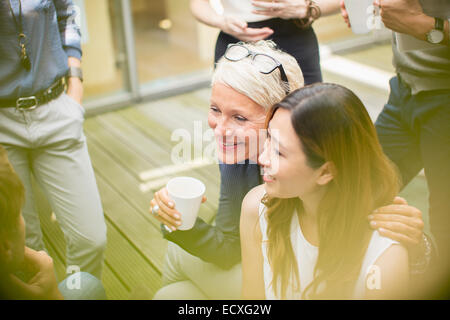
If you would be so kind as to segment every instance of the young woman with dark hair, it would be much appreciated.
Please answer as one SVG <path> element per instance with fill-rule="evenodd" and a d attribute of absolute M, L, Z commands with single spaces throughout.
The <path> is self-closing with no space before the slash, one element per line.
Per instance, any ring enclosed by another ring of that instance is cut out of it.
<path fill-rule="evenodd" d="M 264 184 L 255 188 L 247 194 L 242 206 L 241 223 L 241 236 L 244 298 L 304 298 L 308 299 L 391 298 L 403 297 L 408 283 L 409 271 L 407 250 L 397 242 L 383 236 L 367 227 L 368 216 L 377 208 L 391 203 L 397 194 L 399 187 L 398 177 L 393 165 L 383 152 L 378 140 L 374 126 L 364 106 L 354 93 L 344 87 L 333 84 L 317 84 L 297 90 L 271 109 L 267 118 L 268 137 L 264 150 L 259 159 L 264 171 Z"/>

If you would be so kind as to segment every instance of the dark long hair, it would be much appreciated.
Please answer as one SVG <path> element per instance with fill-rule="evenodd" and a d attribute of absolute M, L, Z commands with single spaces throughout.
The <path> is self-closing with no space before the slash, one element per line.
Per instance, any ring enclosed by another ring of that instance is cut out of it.
<path fill-rule="evenodd" d="M 307 158 L 307 164 L 312 168 L 318 168 L 327 162 L 332 163 L 334 178 L 327 186 L 326 192 L 318 208 L 319 253 L 314 273 L 314 279 L 303 293 L 303 298 L 349 298 L 358 276 L 371 234 L 367 217 L 374 209 L 392 202 L 399 189 L 399 180 L 396 170 L 381 149 L 374 126 L 363 104 L 353 92 L 339 85 L 334 84 L 320 83 L 301 88 L 293 92 L 270 110 L 266 122 L 266 127 L 278 108 L 289 110 L 291 114 L 291 123 L 301 142 L 302 149 Z M 262 201 L 267 206 L 268 232 L 268 255 L 273 273 L 272 285 L 276 294 L 282 298 L 286 298 L 286 291 L 293 278 L 299 288 L 299 278 L 296 259 L 290 239 L 290 225 L 294 212 L 302 212 L 302 201 L 298 198 L 287 199 L 271 198 L 267 196 Z"/>

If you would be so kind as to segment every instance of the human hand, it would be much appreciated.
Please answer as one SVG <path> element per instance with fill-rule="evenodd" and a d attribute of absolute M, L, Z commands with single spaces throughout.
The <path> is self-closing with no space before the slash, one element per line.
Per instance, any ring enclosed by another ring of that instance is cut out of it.
<path fill-rule="evenodd" d="M 63 297 L 59 291 L 53 265 L 53 259 L 44 251 L 36 251 L 25 246 L 23 271 L 32 274 L 31 280 L 25 282 L 13 275 L 10 275 L 10 279 L 18 294 L 22 297 L 26 297 L 27 299 L 38 300 L 62 300 Z"/>
<path fill-rule="evenodd" d="M 396 32 L 411 35 L 422 40 L 426 40 L 426 33 L 434 27 L 434 18 L 428 16 L 424 14 L 419 0 L 376 0 L 372 3 L 380 9 L 380 14 L 382 21 L 386 27 Z"/>
<path fill-rule="evenodd" d="M 68 95 L 77 102 L 81 105 L 82 103 L 83 91 L 83 87 L 82 83 L 80 79 L 75 77 L 70 77 L 68 80 L 67 86 L 67 90 L 66 94 Z"/>
<path fill-rule="evenodd" d="M 159 221 L 168 227 L 171 231 L 176 231 L 181 224 L 181 214 L 175 208 L 175 204 L 170 198 L 168 194 L 167 189 L 165 187 L 154 193 L 154 198 L 151 200 L 149 212 Z M 154 205 L 158 205 L 159 209 L 156 213 L 152 213 Z M 202 203 L 206 202 L 207 198 L 203 195 Z"/>
<path fill-rule="evenodd" d="M 220 29 L 224 32 L 242 41 L 247 42 L 254 42 L 268 38 L 269 36 L 273 34 L 273 30 L 267 27 L 261 28 L 248 28 L 246 22 L 231 16 L 224 16 L 222 21 L 220 24 Z"/>
<path fill-rule="evenodd" d="M 67 90 L 66 94 L 68 95 L 77 102 L 81 105 L 82 104 L 83 92 L 83 87 L 81 79 L 77 77 L 71 77 L 67 78 Z M 68 66 L 71 67 L 81 68 L 81 61 L 78 59 L 74 57 L 68 57 Z"/>
<path fill-rule="evenodd" d="M 252 0 L 252 5 L 262 9 L 254 10 L 253 9 L 252 13 L 266 16 L 277 17 L 284 19 L 302 19 L 308 16 L 308 2 L 305 0 L 278 0 L 270 1 L 256 0 Z"/>
<path fill-rule="evenodd" d="M 378 230 L 380 234 L 387 237 L 400 242 L 409 249 L 413 249 L 421 243 L 424 224 L 422 218 L 422 214 L 420 210 L 407 204 L 406 200 L 400 197 L 396 197 L 393 204 L 379 208 L 372 213 L 368 218 L 370 222 L 370 226 L 374 229 Z"/>
<path fill-rule="evenodd" d="M 343 17 L 345 22 L 349 28 L 351 27 L 349 19 L 348 13 L 345 6 L 345 1 L 343 0 L 341 0 L 340 3 L 341 16 Z"/>

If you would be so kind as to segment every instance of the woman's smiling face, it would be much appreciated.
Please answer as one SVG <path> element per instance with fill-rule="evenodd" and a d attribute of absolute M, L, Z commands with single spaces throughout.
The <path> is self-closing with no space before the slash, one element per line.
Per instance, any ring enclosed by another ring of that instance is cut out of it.
<path fill-rule="evenodd" d="M 265 137 L 264 129 L 266 110 L 261 106 L 246 96 L 240 93 L 228 86 L 221 83 L 215 83 L 212 88 L 210 108 L 208 116 L 208 124 L 213 129 L 217 145 L 219 160 L 224 163 L 229 164 L 239 163 L 249 159 L 256 162 L 264 141 L 258 142 Z"/>
<path fill-rule="evenodd" d="M 263 178 L 267 194 L 272 197 L 284 198 L 303 197 L 316 191 L 320 185 L 324 184 L 320 177 L 321 169 L 314 169 L 309 166 L 307 162 L 307 158 L 301 146 L 301 142 L 292 125 L 290 111 L 279 108 L 274 114 L 269 124 L 268 131 L 268 137 L 265 143 L 264 150 L 260 155 L 259 160 L 264 172 Z"/>

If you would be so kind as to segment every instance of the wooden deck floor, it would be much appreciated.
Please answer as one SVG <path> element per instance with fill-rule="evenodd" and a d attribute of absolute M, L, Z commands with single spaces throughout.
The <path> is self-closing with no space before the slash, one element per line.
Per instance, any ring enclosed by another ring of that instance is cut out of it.
<path fill-rule="evenodd" d="M 104 270 L 102 279 L 109 299 L 124 299 L 140 297 L 151 298 L 161 284 L 161 273 L 167 242 L 162 238 L 159 228 L 159 224 L 148 212 L 149 203 L 155 190 L 159 189 L 172 176 L 184 174 L 200 178 L 206 185 L 207 203 L 201 206 L 200 216 L 209 222 L 213 220 L 217 207 L 219 192 L 219 173 L 217 164 L 206 165 L 193 169 L 161 175 L 162 169 L 172 165 L 171 150 L 178 142 L 170 140 L 173 130 L 184 128 L 193 134 L 195 121 L 200 121 L 203 133 L 208 128 L 206 120 L 208 111 L 210 89 L 203 89 L 194 92 L 154 102 L 146 103 L 118 111 L 88 118 L 85 123 L 85 133 L 102 200 L 108 231 Z M 40 192 L 39 188 L 35 186 L 35 191 L 38 195 L 39 207 L 46 245 L 50 254 L 54 259 L 58 277 L 61 281 L 65 276 L 64 258 L 65 254 L 65 241 L 56 221 L 51 218 L 51 210 Z M 387 94 L 354 83 L 349 83 L 325 73 L 324 80 L 341 83 L 353 89 L 363 100 L 372 114 L 378 114 L 387 98 Z M 419 207 L 427 215 L 427 191 L 425 179 L 418 176 L 402 193 L 411 203 Z M 143 180 L 140 174 L 152 170 L 149 180 Z"/>

